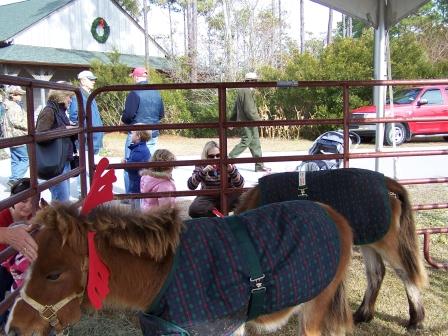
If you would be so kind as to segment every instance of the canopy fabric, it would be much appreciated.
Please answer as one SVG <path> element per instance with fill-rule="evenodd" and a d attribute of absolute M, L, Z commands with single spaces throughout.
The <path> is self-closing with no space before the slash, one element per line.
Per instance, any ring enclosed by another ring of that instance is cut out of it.
<path fill-rule="evenodd" d="M 386 1 L 386 6 L 385 21 L 386 29 L 388 29 L 405 17 L 415 12 L 419 8 L 430 0 L 351 0 L 310 0 L 312 1 L 336 10 L 349 16 L 357 18 L 378 29 L 379 22 L 378 13 L 379 1 Z"/>

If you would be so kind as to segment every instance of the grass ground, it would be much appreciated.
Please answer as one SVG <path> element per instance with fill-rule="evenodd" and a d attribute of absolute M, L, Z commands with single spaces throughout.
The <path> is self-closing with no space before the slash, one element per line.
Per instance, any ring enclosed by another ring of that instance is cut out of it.
<path fill-rule="evenodd" d="M 375 317 L 370 323 L 356 326 L 353 336 L 390 336 L 409 335 L 404 327 L 408 318 L 408 305 L 403 285 L 388 266 L 386 274 L 378 300 Z M 426 311 L 425 328 L 412 334 L 419 336 L 448 336 L 448 272 L 427 267 L 429 278 L 429 286 L 423 291 L 423 298 Z M 98 314 L 86 315 L 72 330 L 71 335 L 88 336 L 101 336 L 105 335 L 128 336 L 141 335 L 135 313 L 127 313 L 112 311 L 106 311 Z M 356 309 L 361 302 L 366 283 L 361 254 L 355 249 L 353 259 L 348 277 L 348 297 L 352 310 Z M 169 148 L 177 155 L 199 155 L 206 139 L 189 139 L 170 136 L 162 136 L 159 143 L 159 147 Z M 408 187 L 413 204 L 440 202 L 447 202 L 446 185 L 417 185 Z M 421 211 L 416 214 L 416 222 L 418 227 L 445 227 L 448 220 L 448 210 L 432 210 L 430 211 Z M 263 140 L 262 145 L 263 151 L 286 151 L 307 150 L 311 145 L 311 141 Z M 431 242 L 431 253 L 434 258 L 441 260 L 448 260 L 448 235 L 434 235 Z M 106 137 L 106 153 L 110 156 L 121 156 L 123 151 L 124 135 L 118 134 L 111 134 Z M 279 336 L 297 336 L 298 324 L 297 319 L 292 319 L 282 330 L 270 335 Z M 232 147 L 239 139 L 230 139 L 228 147 Z M 404 146 L 411 147 L 421 144 L 410 143 Z M 369 144 L 364 147 L 369 148 L 374 146 Z M 425 145 L 432 145 L 428 140 Z M 435 143 L 440 146 L 444 143 Z"/>

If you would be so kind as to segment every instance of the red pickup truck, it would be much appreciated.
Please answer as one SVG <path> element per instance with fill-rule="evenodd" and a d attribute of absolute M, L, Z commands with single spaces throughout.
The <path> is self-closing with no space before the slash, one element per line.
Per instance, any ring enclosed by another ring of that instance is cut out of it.
<path fill-rule="evenodd" d="M 438 86 L 423 86 L 400 90 L 394 93 L 394 113 L 395 117 L 448 117 L 448 85 L 440 85 Z M 399 145 L 409 140 L 414 136 L 430 136 L 441 135 L 448 140 L 448 121 L 436 121 L 395 123 L 395 134 L 396 144 Z M 363 140 L 368 141 L 375 137 L 376 124 L 366 124 L 360 125 L 352 124 L 349 129 L 358 134 Z M 372 118 L 376 117 L 376 110 L 375 106 L 364 106 L 356 109 L 352 110 L 352 118 Z M 393 134 L 391 124 L 385 124 L 385 143 L 392 146 L 393 138 Z M 386 103 L 385 110 L 386 117 L 390 109 L 390 105 Z"/>

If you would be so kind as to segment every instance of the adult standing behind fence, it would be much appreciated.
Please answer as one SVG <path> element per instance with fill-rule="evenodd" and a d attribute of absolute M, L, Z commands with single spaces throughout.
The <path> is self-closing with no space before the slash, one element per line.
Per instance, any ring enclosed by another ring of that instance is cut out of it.
<path fill-rule="evenodd" d="M 91 71 L 85 70 L 80 72 L 77 76 L 79 80 L 83 103 L 84 109 L 85 114 L 86 112 L 86 105 L 88 97 L 93 89 L 97 78 Z M 78 125 L 78 102 L 75 95 L 73 96 L 70 104 L 69 111 L 69 118 L 72 125 Z M 93 99 L 91 104 L 92 120 L 92 126 L 97 127 L 103 126 L 103 124 L 99 110 L 95 99 Z M 103 132 L 94 132 L 93 135 L 93 145 L 94 155 L 98 155 L 100 150 L 103 146 Z M 85 127 L 85 120 L 84 125 Z"/>
<path fill-rule="evenodd" d="M 74 92 L 62 90 L 50 90 L 47 103 L 40 113 L 37 120 L 36 129 L 37 132 L 43 132 L 55 129 L 63 129 L 76 127 L 71 125 L 66 113 L 72 98 Z M 69 180 L 67 179 L 54 186 L 49 188 L 52 196 L 52 201 L 68 201 L 70 197 L 70 189 Z M 70 163 L 73 159 L 73 141 L 71 137 L 63 138 L 63 151 L 65 158 L 62 174 L 66 173 L 71 170 Z"/>
<path fill-rule="evenodd" d="M 253 88 L 242 88 L 237 90 L 237 97 L 229 120 L 234 121 L 256 121 L 261 119 L 258 113 L 258 109 L 254 97 Z M 248 148 L 254 158 L 262 157 L 262 152 L 259 137 L 258 126 L 253 127 L 245 127 L 243 128 L 240 142 L 235 146 L 229 154 L 229 158 L 234 158 L 238 156 Z M 245 75 L 245 82 L 252 82 L 257 81 L 258 78 L 256 73 L 250 72 Z M 255 165 L 255 172 L 268 171 L 271 170 L 264 166 L 263 162 L 257 162 Z"/>
<path fill-rule="evenodd" d="M 10 137 L 15 137 L 27 135 L 27 113 L 23 108 L 22 97 L 26 92 L 18 86 L 9 86 L 7 89 L 7 98 L 4 102 L 5 112 L 3 120 L 3 134 L 5 138 Z M 11 160 L 11 175 L 7 183 L 8 185 L 8 190 L 14 183 L 16 181 L 23 177 L 27 171 L 29 164 L 27 145 L 21 145 L 10 148 Z"/>
<path fill-rule="evenodd" d="M 79 73 L 77 77 L 79 81 L 81 91 L 84 110 L 85 114 L 87 110 L 87 100 L 94 87 L 97 78 L 91 71 L 85 70 Z M 75 95 L 71 98 L 71 102 L 68 110 L 70 123 L 73 125 L 78 125 L 78 112 L 79 114 L 78 102 Z M 100 158 L 98 155 L 100 150 L 103 146 L 103 132 L 95 132 L 93 135 L 93 147 L 94 161 L 98 162 Z M 91 105 L 92 126 L 97 127 L 103 126 L 103 124 L 96 100 L 93 98 Z M 77 184 L 77 189 L 79 196 L 81 193 L 81 188 L 80 177 L 76 178 Z M 78 140 L 76 144 L 78 151 L 80 150 Z M 85 147 L 86 153 L 85 158 L 88 159 L 87 151 L 87 147 Z M 86 126 L 85 119 L 83 125 Z"/>
<path fill-rule="evenodd" d="M 159 124 L 161 119 L 164 117 L 164 105 L 159 91 L 155 90 L 134 90 L 129 93 L 125 102 L 125 108 L 123 112 L 121 120 L 124 125 L 145 124 Z M 141 66 L 134 69 L 130 75 L 136 84 L 148 84 L 148 79 L 147 70 Z M 159 130 L 153 130 L 151 133 L 151 137 L 147 144 L 149 150 L 151 155 L 155 152 L 159 134 Z M 128 134 L 125 145 L 125 158 L 129 157 L 129 146 L 131 142 L 131 132 L 128 132 Z M 126 193 L 129 193 L 129 179 L 128 174 L 124 171 L 124 180 Z"/>

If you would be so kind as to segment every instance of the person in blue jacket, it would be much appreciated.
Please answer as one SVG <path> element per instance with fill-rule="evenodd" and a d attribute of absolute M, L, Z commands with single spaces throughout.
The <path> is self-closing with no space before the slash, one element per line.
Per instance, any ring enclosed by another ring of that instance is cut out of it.
<path fill-rule="evenodd" d="M 86 113 L 86 105 L 87 99 L 94 87 L 97 78 L 91 71 L 86 70 L 79 72 L 78 77 L 80 83 L 80 87 L 82 95 L 84 108 L 84 113 Z M 78 102 L 75 95 L 72 98 L 69 109 L 69 118 L 72 125 L 78 125 Z M 103 124 L 95 98 L 91 103 L 92 111 L 92 126 L 97 127 L 103 126 Z M 103 132 L 95 132 L 93 135 L 93 145 L 94 155 L 98 155 L 100 150 L 103 146 Z M 85 119 L 84 121 L 84 127 L 85 125 Z"/>
<path fill-rule="evenodd" d="M 141 130 L 137 131 L 131 131 L 131 143 L 129 146 L 129 156 L 122 160 L 122 163 L 148 162 L 151 157 L 149 150 L 146 143 L 150 139 L 150 135 L 149 131 Z M 129 177 L 129 191 L 126 191 L 126 193 L 140 193 L 140 183 L 141 177 L 139 173 L 139 169 L 130 168 L 125 170 Z M 140 199 L 136 199 L 133 203 L 133 207 L 139 208 L 140 203 Z"/>
<path fill-rule="evenodd" d="M 121 119 L 122 125 L 149 124 L 159 124 L 164 115 L 164 105 L 159 90 L 133 90 L 128 95 L 125 102 L 125 107 Z M 148 77 L 147 70 L 142 67 L 136 67 L 130 75 L 136 84 L 148 84 Z M 159 135 L 159 130 L 153 130 L 149 132 L 151 137 L 147 144 L 148 148 L 152 156 L 157 148 L 157 144 Z M 125 157 L 129 157 L 129 146 L 131 142 L 131 134 L 129 131 L 125 145 Z M 129 193 L 129 177 L 125 170 L 124 175 L 124 180 L 126 193 Z"/>

